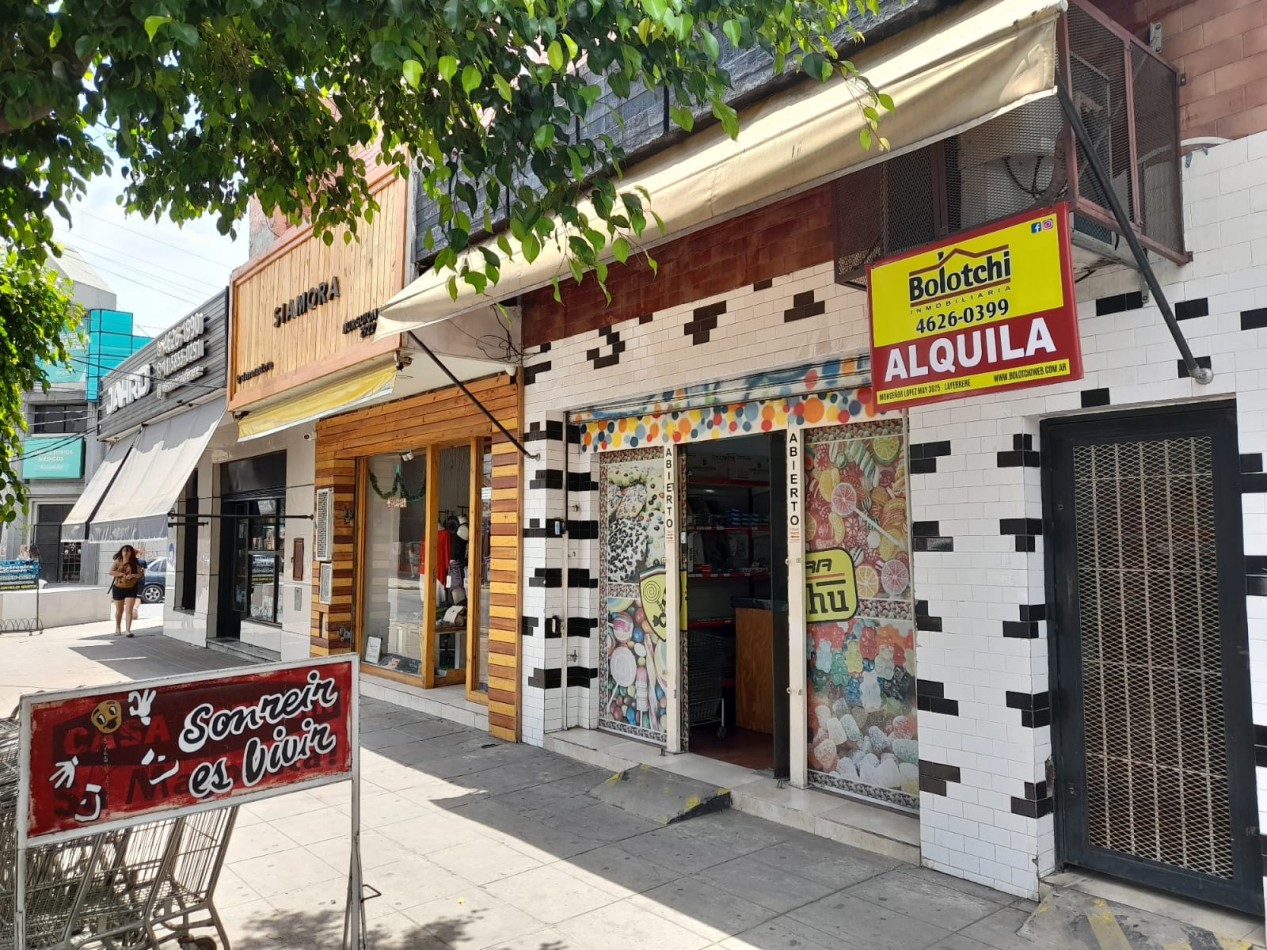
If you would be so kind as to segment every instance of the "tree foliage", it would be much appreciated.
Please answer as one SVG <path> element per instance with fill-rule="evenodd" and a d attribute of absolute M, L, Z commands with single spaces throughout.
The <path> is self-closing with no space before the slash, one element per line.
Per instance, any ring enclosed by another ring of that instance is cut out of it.
<path fill-rule="evenodd" d="M 849 77 L 869 122 L 863 140 L 870 143 L 881 111 L 893 105 L 839 56 L 831 40 L 879 4 L 868 0 L 365 0 L 0 0 L 0 239 L 22 249 L 44 249 L 52 239 L 50 211 L 67 214 L 66 202 L 110 162 L 117 162 L 126 181 L 123 202 L 136 212 L 183 221 L 211 212 L 226 233 L 242 218 L 250 195 L 294 220 L 308 218 L 323 236 L 376 210 L 365 181 L 365 146 L 380 145 L 382 160 L 404 174 L 412 168 L 440 207 L 438 267 L 454 267 L 474 232 L 492 229 L 484 209 L 497 208 L 506 225 L 504 237 L 458 277 L 480 290 L 496 280 L 504 254 L 537 255 L 544 240 L 564 240 L 577 279 L 591 269 L 604 279 L 603 254 L 624 258 L 646 226 L 654 196 L 620 192 L 617 174 L 625 155 L 611 137 L 585 134 L 586 120 L 606 88 L 623 98 L 641 86 L 667 90 L 673 120 L 689 131 L 697 113 L 710 112 L 734 136 L 739 118 L 726 100 L 731 80 L 720 60 L 723 44 L 769 51 L 776 71 L 797 68 L 818 79 Z"/>
<path fill-rule="evenodd" d="M 49 388 L 41 364 L 69 365 L 70 357 L 66 343 L 74 341 L 83 310 L 72 301 L 56 273 L 23 263 L 15 252 L 9 252 L 0 257 L 0 368 L 0 462 L 0 522 L 12 522 L 27 499 L 26 488 L 16 472 L 25 426 L 22 403 L 25 392 Z"/>

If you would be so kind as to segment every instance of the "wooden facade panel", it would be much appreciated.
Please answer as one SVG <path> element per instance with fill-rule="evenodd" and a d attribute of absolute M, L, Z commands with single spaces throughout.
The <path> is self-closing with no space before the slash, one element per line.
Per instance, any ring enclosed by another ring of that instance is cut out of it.
<path fill-rule="evenodd" d="M 232 279 L 232 331 L 229 358 L 229 406 L 237 409 L 281 394 L 396 348 L 396 337 L 377 343 L 355 331 L 345 333 L 345 324 L 383 304 L 404 286 L 406 271 L 405 236 L 408 210 L 406 181 L 387 176 L 374 195 L 381 208 L 372 221 L 358 223 L 358 240 L 345 243 L 343 231 L 337 231 L 331 244 L 313 238 L 307 226 L 239 270 Z M 239 383 L 238 376 L 271 364 L 271 368 Z"/>
<path fill-rule="evenodd" d="M 354 577 L 359 549 L 353 537 L 357 526 L 366 524 L 365 501 L 357 496 L 357 479 L 362 459 L 370 456 L 462 443 L 478 437 L 490 439 L 497 477 L 511 476 L 500 495 L 495 491 L 491 518 L 499 533 L 490 539 L 491 559 L 490 582 L 495 598 L 490 605 L 489 661 L 486 676 L 490 691 L 497 690 L 496 700 L 490 699 L 490 733 L 516 742 L 518 738 L 519 664 L 520 493 L 521 470 L 519 453 L 495 428 L 477 407 L 455 387 L 370 407 L 317 422 L 316 487 L 335 489 L 336 573 L 349 579 L 335 586 L 330 606 L 313 605 L 313 632 L 319 632 L 322 613 L 341 614 L 356 633 L 354 644 L 361 643 L 360 582 Z M 504 374 L 471 382 L 468 388 L 511 432 L 518 428 L 520 396 L 516 383 Z M 328 649 L 338 642 L 338 626 L 331 618 L 327 623 Z M 351 516 L 351 528 L 341 517 L 346 510 Z"/>

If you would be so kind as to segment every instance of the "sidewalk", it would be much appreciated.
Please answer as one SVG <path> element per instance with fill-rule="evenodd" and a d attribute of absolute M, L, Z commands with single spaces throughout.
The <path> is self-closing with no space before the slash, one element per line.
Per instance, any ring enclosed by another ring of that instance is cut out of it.
<path fill-rule="evenodd" d="M 703 948 L 778 950 L 1014 950 L 1032 947 L 1160 947 L 1137 932 L 1110 944 L 1074 912 L 1073 926 L 1054 935 L 1032 927 L 1019 937 L 1036 905 L 975 885 L 728 810 L 663 827 L 587 795 L 611 773 L 541 749 L 499 742 L 482 732 L 369 698 L 362 704 L 362 850 L 365 881 L 384 895 L 365 904 L 374 950 L 481 948 L 549 950 L 699 950 Z M 215 900 L 237 950 L 305 950 L 340 946 L 349 849 L 349 787 L 345 784 L 284 796 L 242 808 Z M 51 631 L 43 637 L 0 637 L 0 703 L 11 709 L 19 692 L 242 665 L 236 658 L 163 639 L 152 623 L 132 641 L 113 638 L 108 624 Z"/>

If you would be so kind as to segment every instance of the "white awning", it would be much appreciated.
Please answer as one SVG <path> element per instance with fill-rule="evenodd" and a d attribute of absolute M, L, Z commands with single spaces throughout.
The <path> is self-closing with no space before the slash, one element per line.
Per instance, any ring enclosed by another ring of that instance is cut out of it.
<path fill-rule="evenodd" d="M 100 503 L 112 486 L 123 463 L 134 443 L 134 437 L 129 437 L 113 443 L 76 502 L 62 526 L 62 541 L 86 541 L 88 527 Z"/>
<path fill-rule="evenodd" d="M 743 111 L 738 141 L 733 141 L 716 125 L 630 169 L 618 186 L 623 192 L 645 187 L 666 228 L 663 233 L 649 226 L 642 242 L 655 246 L 859 169 L 959 133 L 1054 91 L 1056 63 L 1056 23 L 1065 0 L 970 0 L 862 52 L 853 60 L 863 74 L 894 100 L 896 111 L 884 117 L 880 127 L 893 146 L 890 152 L 863 149 L 858 136 L 864 121 L 850 86 L 840 80 L 823 84 L 805 83 Z M 520 257 L 504 261 L 499 282 L 485 295 L 460 282 L 456 302 L 448 292 L 449 271 L 421 275 L 380 309 L 376 339 L 427 326 L 545 286 L 569 273 L 562 250 L 551 240 L 531 265 Z M 484 266 L 478 247 L 462 255 L 477 270 Z"/>
<path fill-rule="evenodd" d="M 89 540 L 116 543 L 167 537 L 169 514 L 225 413 L 225 400 L 218 399 L 142 428 L 89 527 Z"/>

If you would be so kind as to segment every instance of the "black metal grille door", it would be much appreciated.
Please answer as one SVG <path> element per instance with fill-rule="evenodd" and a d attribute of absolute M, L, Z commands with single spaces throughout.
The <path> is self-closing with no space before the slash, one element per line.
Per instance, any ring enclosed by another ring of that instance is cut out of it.
<path fill-rule="evenodd" d="M 1230 500 L 1219 493 L 1237 463 L 1230 410 L 1138 416 L 1121 430 L 1119 421 L 1051 426 L 1053 535 L 1052 542 L 1056 609 L 1052 631 L 1058 648 L 1057 789 L 1066 861 L 1248 909 L 1261 905 L 1261 881 L 1245 881 L 1254 815 L 1245 648 L 1243 567 L 1236 573 L 1240 544 L 1238 499 L 1233 480 Z"/>

